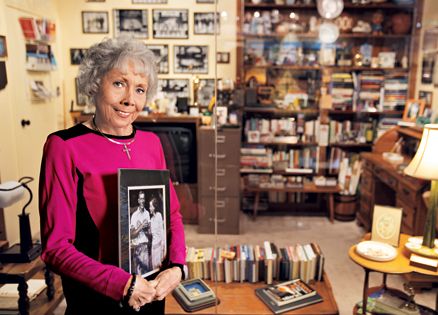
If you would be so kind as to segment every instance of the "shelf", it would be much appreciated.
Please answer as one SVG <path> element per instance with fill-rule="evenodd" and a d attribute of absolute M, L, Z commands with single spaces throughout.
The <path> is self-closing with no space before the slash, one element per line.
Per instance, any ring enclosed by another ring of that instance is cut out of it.
<path fill-rule="evenodd" d="M 318 143 L 314 142 L 299 142 L 295 143 L 285 142 L 280 142 L 271 141 L 267 142 L 259 142 L 253 143 L 245 142 L 242 144 L 247 145 L 255 145 L 274 146 L 282 146 L 301 147 L 309 147 L 318 146 Z"/>
<path fill-rule="evenodd" d="M 292 34 L 299 39 L 310 39 L 314 40 L 319 41 L 319 37 L 317 33 L 288 33 L 266 34 L 261 35 L 259 34 L 244 33 L 239 35 L 244 39 L 258 39 L 262 40 L 265 39 L 283 39 L 286 35 Z M 409 39 L 411 34 L 383 34 L 361 33 L 341 33 L 338 38 L 342 39 L 343 38 L 356 38 L 377 39 Z"/>
<path fill-rule="evenodd" d="M 249 187 L 245 187 L 244 191 L 249 192 L 266 192 L 270 191 L 281 192 L 292 192 L 315 193 L 337 193 L 341 191 L 341 190 L 338 185 L 334 186 L 317 186 L 313 183 L 304 183 L 303 187 L 298 187 L 294 188 L 290 187 L 276 188 L 271 188 Z"/>
<path fill-rule="evenodd" d="M 350 148 L 351 149 L 363 149 L 365 148 L 370 150 L 373 144 L 371 143 L 333 143 L 328 145 L 332 147 L 337 147 L 346 149 Z"/>
<path fill-rule="evenodd" d="M 414 7 L 413 4 L 401 4 L 387 3 L 377 4 L 379 3 L 360 4 L 344 3 L 344 9 L 354 9 L 365 10 L 386 9 L 401 10 L 399 9 L 408 10 L 413 10 Z M 287 5 L 265 4 L 266 3 L 259 4 L 245 3 L 244 5 L 245 9 L 268 9 L 288 10 L 295 9 L 303 9 L 316 10 L 316 4 L 301 4 Z"/>
<path fill-rule="evenodd" d="M 244 65 L 244 69 L 255 69 L 253 68 L 262 69 L 268 69 L 291 70 L 313 70 L 317 71 L 324 69 L 329 69 L 335 71 L 403 71 L 407 72 L 410 69 L 398 67 L 390 68 L 379 68 L 381 67 L 376 68 L 366 67 L 352 66 L 318 65 L 314 66 L 298 65 Z"/>
<path fill-rule="evenodd" d="M 244 107 L 244 112 L 249 113 L 273 114 L 276 115 L 292 115 L 303 114 L 307 116 L 315 116 L 319 115 L 319 110 L 315 109 L 307 109 L 295 110 L 281 109 L 273 107 L 264 108 L 262 107 Z"/>
<path fill-rule="evenodd" d="M 328 114 L 331 115 L 340 115 L 353 116 L 351 115 L 358 116 L 393 116 L 397 115 L 401 116 L 403 113 L 403 111 L 389 110 L 391 111 L 380 111 L 372 112 L 364 111 L 344 110 L 328 110 Z"/>

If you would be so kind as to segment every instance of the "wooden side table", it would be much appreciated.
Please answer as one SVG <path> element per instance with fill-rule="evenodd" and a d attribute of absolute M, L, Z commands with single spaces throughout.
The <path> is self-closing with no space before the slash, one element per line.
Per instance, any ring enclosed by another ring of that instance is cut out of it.
<path fill-rule="evenodd" d="M 51 313 L 61 301 L 63 297 L 60 280 L 58 276 L 55 277 L 46 267 L 42 260 L 39 257 L 28 263 L 12 263 L 4 264 L 2 269 L 0 269 L 0 284 L 13 283 L 18 283 L 19 298 L 17 302 L 20 315 L 39 314 L 37 315 Z M 29 279 L 41 277 L 43 273 L 47 284 L 46 293 L 46 298 L 42 293 L 34 300 L 30 303 L 27 294 L 28 287 L 27 282 Z"/>
<path fill-rule="evenodd" d="M 383 262 L 372 261 L 361 256 L 356 253 L 356 244 L 349 248 L 349 256 L 352 260 L 363 268 L 365 272 L 365 275 L 363 291 L 363 311 L 365 315 L 367 305 L 367 301 L 369 286 L 369 273 L 373 271 L 383 273 L 383 286 L 386 287 L 386 282 L 387 274 L 403 274 L 415 272 L 436 277 L 435 281 L 438 281 L 438 272 L 412 266 L 409 265 L 409 261 L 410 253 L 404 246 L 410 236 L 406 234 L 401 234 L 398 248 L 397 249 L 397 255 L 395 259 L 391 261 Z M 369 233 L 365 235 L 364 240 L 368 240 L 371 238 Z M 436 304 L 436 309 L 438 312 L 438 293 L 437 291 Z"/>
<path fill-rule="evenodd" d="M 220 301 L 219 305 L 217 305 L 217 314 L 215 306 L 195 312 L 198 314 L 237 315 L 271 315 L 272 313 L 268 307 L 256 296 L 255 289 L 267 285 L 263 283 L 226 283 L 222 282 L 214 283 L 211 281 L 205 281 L 215 291 Z M 334 298 L 330 282 L 326 274 L 324 274 L 324 280 L 315 282 L 313 286 L 323 298 L 322 302 L 307 306 L 283 314 L 296 314 L 305 315 L 316 314 L 335 315 L 339 314 L 337 304 Z M 172 315 L 188 314 L 182 308 L 171 294 L 166 299 L 166 306 L 165 313 Z"/>

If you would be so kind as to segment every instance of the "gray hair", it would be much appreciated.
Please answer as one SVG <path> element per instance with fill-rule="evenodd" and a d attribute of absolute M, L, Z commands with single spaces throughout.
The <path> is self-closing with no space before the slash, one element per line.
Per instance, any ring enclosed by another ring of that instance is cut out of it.
<path fill-rule="evenodd" d="M 99 91 L 101 81 L 105 74 L 115 68 L 124 69 L 127 65 L 127 61 L 133 61 L 137 73 L 145 75 L 148 80 L 148 85 L 146 93 L 146 104 L 152 100 L 156 93 L 158 82 L 156 58 L 152 51 L 148 50 L 145 44 L 128 36 L 121 36 L 113 39 L 109 38 L 105 38 L 102 42 L 95 44 L 89 48 L 86 55 L 79 68 L 78 83 L 78 88 L 80 92 L 90 97 L 94 105 L 96 105 L 96 97 Z"/>

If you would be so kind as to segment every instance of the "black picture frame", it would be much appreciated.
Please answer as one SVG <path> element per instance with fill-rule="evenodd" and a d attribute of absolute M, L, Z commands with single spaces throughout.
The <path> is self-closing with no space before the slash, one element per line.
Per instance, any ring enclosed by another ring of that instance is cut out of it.
<path fill-rule="evenodd" d="M 72 65 L 77 65 L 81 64 L 82 61 L 86 54 L 88 50 L 89 49 L 83 48 L 70 48 L 70 60 Z"/>
<path fill-rule="evenodd" d="M 185 39 L 189 38 L 189 14 L 188 9 L 153 9 L 153 38 L 158 39 Z"/>
<path fill-rule="evenodd" d="M 135 38 L 140 39 L 146 39 L 149 37 L 148 26 L 148 10 L 144 9 L 114 9 L 113 12 L 114 32 L 114 36 L 129 35 Z"/>
<path fill-rule="evenodd" d="M 220 16 L 218 12 L 194 12 L 193 23 L 194 35 L 214 35 L 216 30 L 216 35 L 220 35 Z M 216 25 L 214 19 L 214 18 L 216 15 Z"/>
<path fill-rule="evenodd" d="M 4 58 L 8 56 L 7 51 L 6 37 L 4 36 L 0 36 L 0 58 Z"/>
<path fill-rule="evenodd" d="M 153 44 L 149 45 L 146 45 L 148 49 L 150 49 L 154 54 L 157 59 L 158 71 L 159 74 L 168 74 L 169 72 L 169 45 L 159 44 Z"/>
<path fill-rule="evenodd" d="M 118 175 L 119 195 L 119 264 L 121 268 L 128 272 L 138 274 L 146 278 L 151 276 L 159 271 L 162 265 L 165 265 L 168 261 L 167 255 L 170 226 L 170 202 L 169 179 L 169 170 L 119 169 Z M 153 204 L 156 214 L 152 217 L 150 212 Z M 139 209 L 142 203 L 144 203 L 144 210 Z M 139 230 L 138 235 L 134 230 Z M 139 201 L 143 195 L 143 201 Z"/>
<path fill-rule="evenodd" d="M 83 33 L 96 34 L 102 34 L 109 33 L 108 16 L 108 12 L 104 11 L 82 11 L 82 23 Z"/>
<path fill-rule="evenodd" d="M 208 74 L 208 45 L 174 45 L 174 73 L 191 73 Z"/>
<path fill-rule="evenodd" d="M 165 95 L 167 97 L 177 99 L 178 97 L 181 98 L 185 98 L 183 97 L 189 98 L 190 94 L 190 83 L 189 79 L 181 78 L 183 79 L 159 79 L 158 82 L 158 91 Z"/>
<path fill-rule="evenodd" d="M 216 62 L 219 64 L 229 64 L 230 62 L 230 52 L 217 52 L 216 55 Z"/>
<path fill-rule="evenodd" d="M 169 2 L 166 0 L 132 0 L 132 4 L 166 4 Z"/>
<path fill-rule="evenodd" d="M 84 94 L 79 92 L 78 86 L 78 79 L 76 76 L 75 81 L 75 89 L 76 101 L 76 105 L 80 107 L 83 107 L 90 104 L 90 100 L 88 96 Z"/>

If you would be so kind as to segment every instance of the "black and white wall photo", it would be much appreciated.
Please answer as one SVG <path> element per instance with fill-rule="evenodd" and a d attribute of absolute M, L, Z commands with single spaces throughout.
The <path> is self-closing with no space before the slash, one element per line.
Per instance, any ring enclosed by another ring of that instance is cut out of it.
<path fill-rule="evenodd" d="M 176 45 L 174 48 L 174 73 L 201 73 L 208 74 L 208 46 L 180 46 Z"/>
<path fill-rule="evenodd" d="M 124 35 L 131 35 L 137 38 L 148 38 L 148 23 L 147 10 L 120 9 L 116 9 L 118 10 L 114 10 L 114 30 L 115 36 Z"/>
<path fill-rule="evenodd" d="M 153 12 L 153 37 L 156 38 L 188 38 L 189 34 L 188 27 L 188 9 L 174 10 L 164 10 L 154 9 Z"/>

